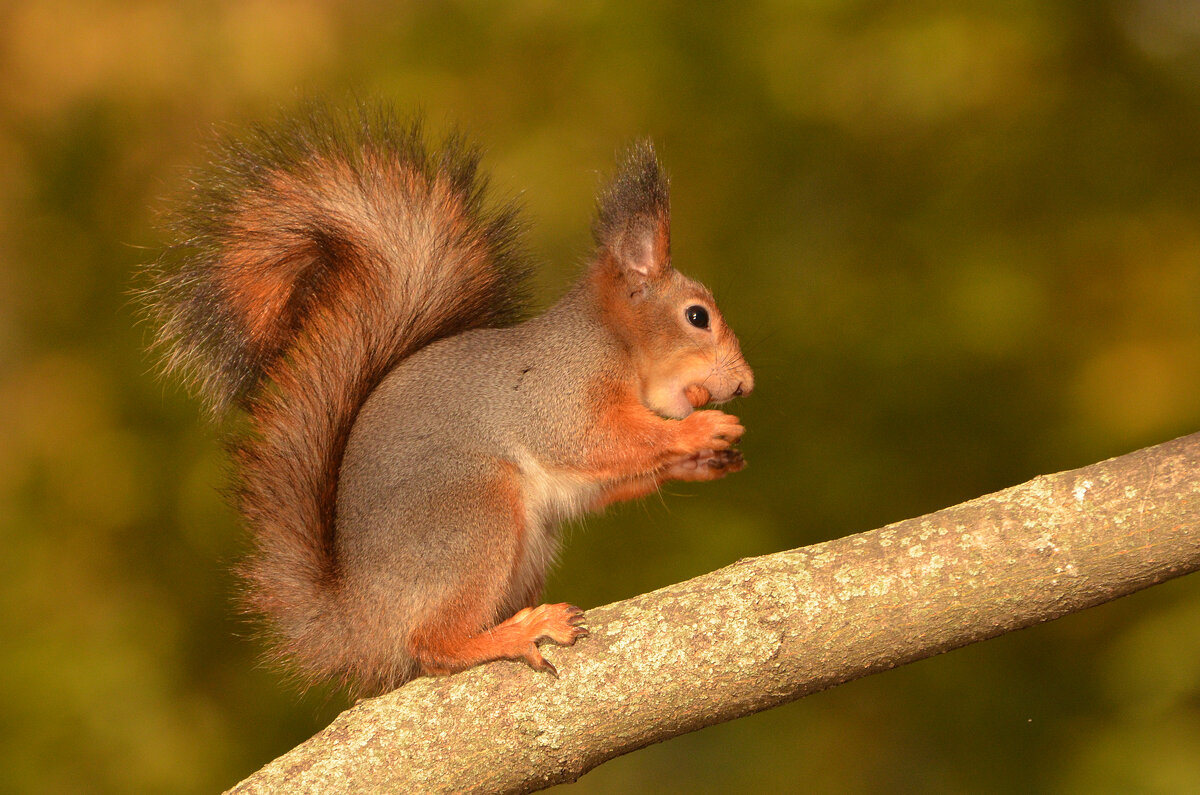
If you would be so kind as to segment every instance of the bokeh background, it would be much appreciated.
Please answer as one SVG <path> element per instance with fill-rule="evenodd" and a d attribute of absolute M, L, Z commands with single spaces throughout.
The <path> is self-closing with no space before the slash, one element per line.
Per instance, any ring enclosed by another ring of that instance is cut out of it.
<path fill-rule="evenodd" d="M 653 135 L 673 176 L 675 262 L 714 287 L 758 374 L 759 390 L 736 409 L 747 421 L 747 471 L 720 483 L 684 487 L 572 527 L 548 596 L 593 607 L 705 572 L 739 559 L 857 532 L 1200 429 L 1200 4 L 1191 0 L 678 2 L 345 3 L 328 0 L 169 3 L 13 1 L 0 4 L 0 790 L 36 792 L 209 792 L 228 786 L 321 727 L 346 704 L 337 692 L 297 693 L 255 662 L 258 650 L 231 606 L 231 566 L 246 543 L 219 490 L 225 478 L 218 433 L 177 385 L 156 381 L 129 293 L 135 271 L 165 243 L 156 213 L 182 191 L 212 132 L 270 118 L 308 96 L 377 98 L 423 111 L 435 133 L 458 123 L 485 145 L 495 188 L 525 204 L 543 303 L 568 282 L 588 250 L 592 196 L 615 151 L 636 136 Z M 1200 580 L 1193 576 L 1075 616 L 857 682 L 785 707 L 637 752 L 586 775 L 575 792 L 1185 792 L 1200 786 Z"/>

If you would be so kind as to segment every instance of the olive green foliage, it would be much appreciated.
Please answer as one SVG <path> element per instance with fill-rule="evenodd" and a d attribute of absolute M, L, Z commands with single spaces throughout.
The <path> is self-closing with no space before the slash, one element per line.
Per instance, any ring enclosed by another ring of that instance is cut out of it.
<path fill-rule="evenodd" d="M 713 287 L 758 376 L 758 391 L 733 409 L 745 419 L 747 470 L 716 484 L 683 485 L 573 527 L 547 596 L 592 607 L 698 574 L 743 557 L 812 543 L 926 512 L 1048 472 L 1077 466 L 1200 429 L 1200 13 L 1193 4 L 1154 0 L 988 3 L 903 2 L 572 3 L 104 2 L 7 2 L 0 11 L 0 626 L 0 787 L 21 791 L 202 792 L 228 786 L 320 727 L 345 704 L 339 693 L 295 693 L 278 674 L 258 667 L 250 628 L 233 613 L 231 565 L 246 547 L 235 516 L 218 493 L 225 481 L 220 436 L 180 387 L 156 380 L 130 293 L 134 271 L 167 241 L 155 213 L 181 195 L 212 131 L 266 119 L 308 97 L 378 98 L 423 111 L 435 132 L 457 123 L 485 145 L 495 188 L 525 204 L 543 301 L 567 284 L 587 251 L 593 193 L 619 147 L 650 135 L 673 176 L 674 262 Z M 1187 578 L 1126 600 L 860 682 L 612 761 L 575 785 L 578 792 L 814 791 L 1180 792 L 1200 779 L 1200 582 Z"/>

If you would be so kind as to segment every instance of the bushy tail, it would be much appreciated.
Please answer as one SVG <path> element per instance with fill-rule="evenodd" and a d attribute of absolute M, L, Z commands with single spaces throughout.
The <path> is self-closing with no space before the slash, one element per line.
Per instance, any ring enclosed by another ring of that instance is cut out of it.
<path fill-rule="evenodd" d="M 418 123 L 402 123 L 382 111 L 359 110 L 342 115 L 311 108 L 301 119 L 221 145 L 214 167 L 195 182 L 193 198 L 177 219 L 182 238 L 151 270 L 152 284 L 145 292 L 168 370 L 183 371 L 217 415 L 236 405 L 246 411 L 250 427 L 235 440 L 239 506 L 253 532 L 254 550 L 243 566 L 246 608 L 268 618 L 278 656 L 292 659 L 308 676 L 345 678 L 350 675 L 337 603 L 338 575 L 334 521 L 337 477 L 350 428 L 367 395 L 399 361 L 432 341 L 470 328 L 507 323 L 518 313 L 525 265 L 515 246 L 516 226 L 513 208 L 485 209 L 475 152 L 454 139 L 437 152 L 425 149 Z"/>

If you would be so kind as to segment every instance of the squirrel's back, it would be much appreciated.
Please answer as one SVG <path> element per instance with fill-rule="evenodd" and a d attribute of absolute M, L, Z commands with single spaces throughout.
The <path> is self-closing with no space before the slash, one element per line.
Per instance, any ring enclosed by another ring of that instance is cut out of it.
<path fill-rule="evenodd" d="M 493 210 L 485 206 L 476 153 L 454 138 L 437 151 L 426 148 L 418 123 L 401 121 L 383 111 L 361 109 L 343 114 L 312 107 L 298 119 L 219 146 L 213 167 L 196 178 L 192 196 L 175 218 L 181 240 L 151 269 L 152 285 L 143 293 L 155 318 L 167 368 L 184 372 L 216 414 L 236 405 L 248 411 L 249 427 L 235 441 L 240 508 L 252 526 L 255 549 L 241 569 L 246 581 L 245 607 L 270 618 L 278 655 L 294 659 L 307 674 L 353 679 L 361 674 L 345 656 L 346 638 L 329 600 L 338 598 L 338 565 L 334 523 L 338 471 L 355 416 L 372 390 L 399 361 L 435 340 L 473 328 L 509 323 L 519 311 L 525 265 L 515 246 L 517 227 L 511 206 Z"/>

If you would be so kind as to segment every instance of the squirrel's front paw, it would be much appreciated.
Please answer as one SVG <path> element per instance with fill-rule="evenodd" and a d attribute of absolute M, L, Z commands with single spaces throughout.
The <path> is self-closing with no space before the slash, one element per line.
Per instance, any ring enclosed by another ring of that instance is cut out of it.
<path fill-rule="evenodd" d="M 740 441 L 745 430 L 738 418 L 718 410 L 706 410 L 692 413 L 682 421 L 684 453 L 689 455 L 707 450 L 718 451 L 725 450 Z"/>

